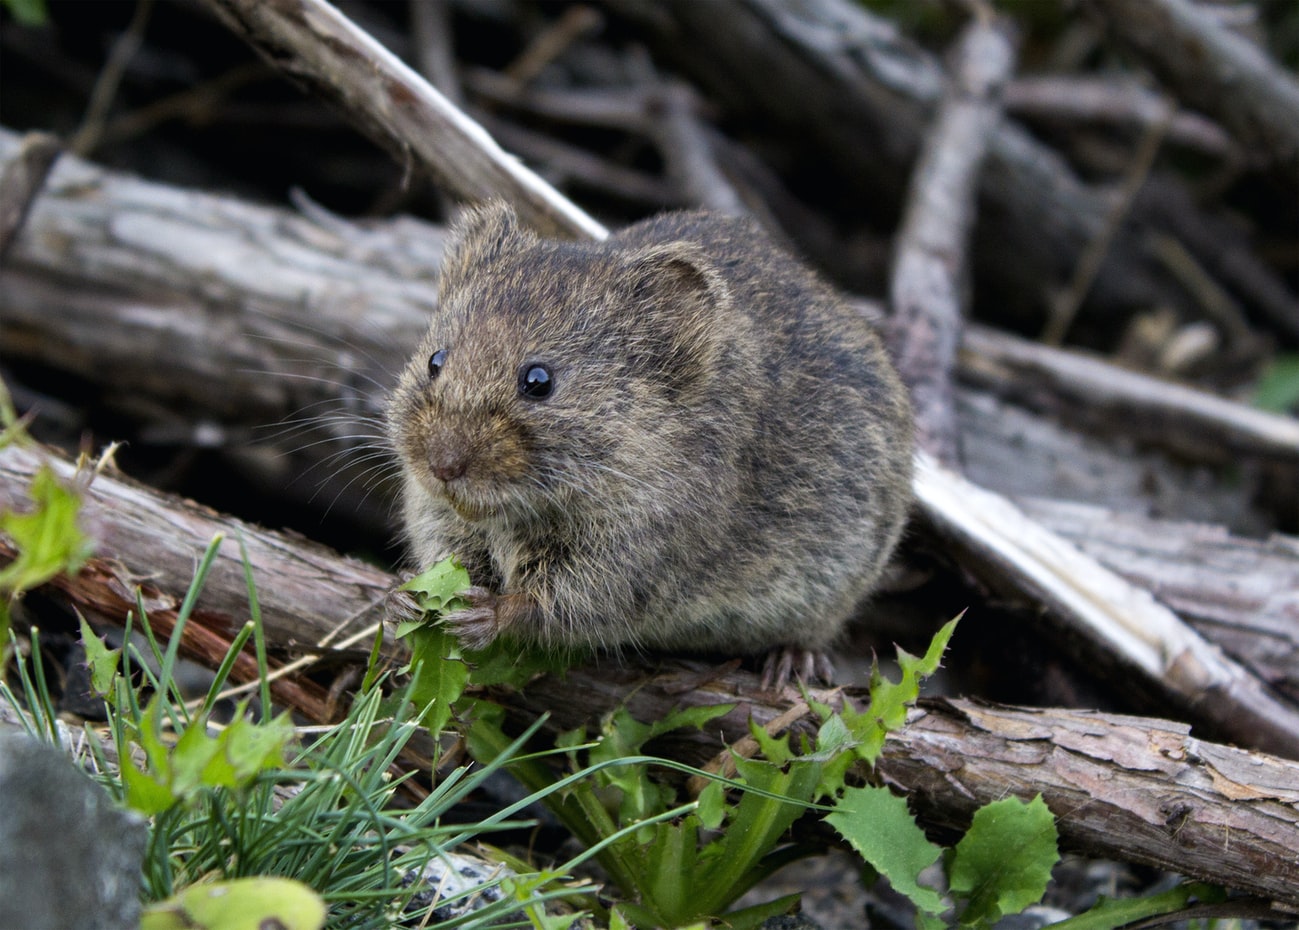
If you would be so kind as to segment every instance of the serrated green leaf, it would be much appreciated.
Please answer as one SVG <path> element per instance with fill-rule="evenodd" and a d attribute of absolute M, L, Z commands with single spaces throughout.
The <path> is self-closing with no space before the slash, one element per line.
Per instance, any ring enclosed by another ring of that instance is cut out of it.
<path fill-rule="evenodd" d="M 247 703 L 241 703 L 236 712 L 236 719 L 217 736 L 221 756 L 230 764 L 235 781 L 230 787 L 243 788 L 261 772 L 283 766 L 285 750 L 295 737 L 295 731 L 288 712 L 262 723 L 255 722 L 246 716 Z"/>
<path fill-rule="evenodd" d="M 97 636 L 83 617 L 78 616 L 83 647 L 90 672 L 92 689 L 99 697 L 108 699 L 113 691 L 113 681 L 117 673 L 121 649 L 108 649 L 104 640 Z"/>
<path fill-rule="evenodd" d="M 421 608 L 430 613 L 441 614 L 469 605 L 458 594 L 472 585 L 468 572 L 455 556 L 451 556 L 405 582 L 400 589 L 411 593 Z"/>
<path fill-rule="evenodd" d="M 891 793 L 886 787 L 846 787 L 833 812 L 824 818 L 870 865 L 887 878 L 894 889 L 908 898 L 922 913 L 937 916 L 947 909 L 947 904 L 935 890 L 919 884 L 920 874 L 940 859 L 942 849 L 929 841 L 917 825 L 904 799 Z"/>
<path fill-rule="evenodd" d="M 841 716 L 836 714 L 826 719 L 818 730 L 816 738 L 816 749 L 815 756 L 819 759 L 828 759 L 848 751 L 855 747 L 856 741 Z"/>
<path fill-rule="evenodd" d="M 269 926 L 281 930 L 320 930 L 326 920 L 326 907 L 321 897 L 303 883 L 283 878 L 253 877 L 191 886 L 173 897 L 148 907 L 141 919 L 140 930 L 266 930 Z"/>
<path fill-rule="evenodd" d="M 128 761 L 121 769 L 123 783 L 126 790 L 126 802 L 129 807 L 147 816 L 153 816 L 169 809 L 177 802 L 169 787 Z"/>
<path fill-rule="evenodd" d="M 524 647 L 509 638 L 497 638 L 486 650 L 468 652 L 466 657 L 470 664 L 470 679 L 475 685 L 484 686 L 506 685 L 515 688 L 522 688 L 537 675 L 562 672 L 570 662 L 577 659 L 576 654 L 568 655 L 550 654 L 542 650 Z"/>
<path fill-rule="evenodd" d="M 420 723 L 435 734 L 441 732 L 451 719 L 454 703 L 459 700 L 469 679 L 470 669 L 463 657 L 458 642 L 450 632 L 440 627 L 427 625 L 414 631 L 407 637 L 411 650 L 410 668 L 412 676 L 410 698 L 421 713 Z"/>
<path fill-rule="evenodd" d="M 16 594 L 38 586 L 61 574 L 75 574 L 92 554 L 93 545 L 80 529 L 77 521 L 81 503 L 78 496 L 62 484 L 48 466 L 42 466 L 33 477 L 28 493 L 34 509 L 26 513 L 0 512 L 0 532 L 9 537 L 18 551 L 17 557 L 0 571 L 0 593 Z"/>
<path fill-rule="evenodd" d="M 233 769 L 218 756 L 220 748 L 216 739 L 208 736 L 203 725 L 197 722 L 183 731 L 167 757 L 167 762 L 162 771 L 153 773 L 166 785 L 177 799 L 187 801 L 204 787 L 205 770 L 214 759 L 217 763 L 209 776 L 214 779 L 210 784 L 214 786 L 231 787 L 234 781 Z"/>
<path fill-rule="evenodd" d="M 750 717 L 748 723 L 749 734 L 757 744 L 761 757 L 775 765 L 782 766 L 798 757 L 789 744 L 789 734 L 785 733 L 777 737 L 770 736 L 762 725 Z"/>
<path fill-rule="evenodd" d="M 646 767 L 640 765 L 610 766 L 601 771 L 599 784 L 615 789 L 617 793 L 619 823 L 627 825 L 640 821 L 666 809 L 674 796 L 674 790 L 668 786 L 655 783 L 650 777 Z M 602 723 L 601 741 L 590 751 L 590 763 L 595 765 L 638 754 L 644 742 L 651 738 L 653 727 L 636 720 L 623 706 L 606 717 Z"/>
<path fill-rule="evenodd" d="M 845 705 L 841 717 L 858 745 L 856 751 L 858 757 L 873 765 L 878 757 L 888 733 L 900 729 L 905 723 L 908 708 L 915 703 L 919 695 L 921 681 L 939 667 L 943 653 L 960 618 L 960 615 L 946 624 L 934 635 L 924 656 L 916 657 L 899 648 L 898 659 L 901 676 L 898 682 L 892 682 L 881 674 L 877 665 L 872 668 L 870 684 L 870 703 L 865 711 L 858 713 Z"/>
<path fill-rule="evenodd" d="M 968 899 L 960 917 L 962 924 L 970 926 L 989 925 L 1004 915 L 1017 913 L 1040 900 L 1050 879 L 1051 872 L 1059 858 L 1054 818 L 1039 794 L 1027 804 L 1012 796 L 989 804 L 976 811 L 970 828 L 955 848 L 949 871 L 949 883 L 952 893 Z"/>
<path fill-rule="evenodd" d="M 645 724 L 635 719 L 626 708 L 620 708 L 605 718 L 602 724 L 600 742 L 589 752 L 592 765 L 638 755 L 646 742 L 673 730 L 690 727 L 697 728 L 728 712 L 734 704 L 678 708 L 652 724 Z M 599 782 L 618 791 L 619 822 L 626 825 L 651 817 L 668 809 L 675 797 L 675 791 L 670 785 L 660 784 L 652 780 L 645 765 L 613 766 L 602 770 Z"/>
<path fill-rule="evenodd" d="M 197 719 L 183 730 L 171 747 L 161 738 L 161 709 L 157 698 L 142 713 L 136 737 L 145 755 L 145 767 L 141 768 L 130 762 L 122 768 L 129 806 L 150 815 L 166 810 L 178 803 L 191 803 L 205 790 L 219 787 L 243 789 L 262 771 L 283 765 L 285 749 L 295 734 L 287 713 L 260 725 L 244 718 L 246 703 L 237 708 L 237 719 L 214 736 L 207 733 L 205 720 Z"/>
<path fill-rule="evenodd" d="M 923 657 L 912 657 L 899 649 L 899 662 L 903 669 L 919 679 L 930 676 L 940 667 L 942 657 L 959 621 L 963 615 L 965 611 L 949 621 L 935 633 Z"/>

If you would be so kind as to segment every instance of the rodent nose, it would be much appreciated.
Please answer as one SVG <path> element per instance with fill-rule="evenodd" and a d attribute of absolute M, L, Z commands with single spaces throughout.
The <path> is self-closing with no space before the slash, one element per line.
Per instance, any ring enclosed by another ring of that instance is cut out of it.
<path fill-rule="evenodd" d="M 430 468 L 435 477 L 444 482 L 449 482 L 464 475 L 467 469 L 467 461 L 464 456 L 454 455 L 441 456 L 430 459 Z"/>

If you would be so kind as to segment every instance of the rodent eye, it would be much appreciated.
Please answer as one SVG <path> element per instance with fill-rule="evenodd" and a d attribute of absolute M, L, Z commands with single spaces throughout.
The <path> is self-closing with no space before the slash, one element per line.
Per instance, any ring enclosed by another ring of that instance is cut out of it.
<path fill-rule="evenodd" d="M 521 395 L 536 400 L 542 400 L 548 397 L 553 392 L 554 382 L 550 368 L 544 364 L 536 363 L 527 363 L 520 368 L 519 375 L 518 390 Z"/>
<path fill-rule="evenodd" d="M 441 349 L 435 352 L 429 357 L 428 364 L 428 372 L 430 380 L 437 378 L 445 364 L 447 356 L 447 350 Z"/>

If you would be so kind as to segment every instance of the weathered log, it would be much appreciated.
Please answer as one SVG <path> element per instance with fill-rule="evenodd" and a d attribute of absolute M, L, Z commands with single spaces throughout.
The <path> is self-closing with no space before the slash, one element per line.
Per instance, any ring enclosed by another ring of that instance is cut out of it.
<path fill-rule="evenodd" d="M 1024 511 L 1133 583 L 1147 590 L 1267 681 L 1299 703 L 1299 539 L 1275 534 L 1264 540 L 1234 536 L 1220 526 L 1154 519 L 1138 513 L 1118 512 L 1061 501 L 1023 500 Z"/>
<path fill-rule="evenodd" d="M 256 584 L 264 630 L 279 659 L 310 653 L 336 661 L 363 661 L 380 629 L 385 599 L 394 581 L 388 574 L 300 537 L 265 532 L 197 504 L 160 493 L 112 473 L 112 459 L 86 469 L 34 447 L 16 443 L 0 449 L 0 512 L 21 508 L 31 478 L 45 464 L 82 494 L 81 523 L 99 553 L 76 577 L 57 581 L 80 610 L 121 623 L 134 609 L 139 587 L 150 622 L 162 637 L 170 635 L 186 591 L 206 547 L 217 535 L 223 538 L 199 603 L 184 633 L 185 654 L 210 665 L 218 664 L 230 642 L 250 619 L 243 553 Z M 304 679 L 276 680 L 275 695 L 321 723 L 327 715 L 323 690 Z M 232 673 L 236 681 L 254 680 L 258 669 L 250 654 Z M 0 533 L 0 561 L 8 562 L 17 555 L 13 542 Z M 390 635 L 387 639 L 390 653 L 397 652 Z"/>
<path fill-rule="evenodd" d="M 697 3 L 692 0 L 605 0 L 605 4 L 632 24 L 659 54 L 721 103 L 733 117 L 775 129 L 785 138 L 808 139 L 826 169 L 833 172 L 835 190 L 884 216 L 899 209 L 906 176 L 944 84 L 943 69 L 934 56 L 907 40 L 891 22 L 845 0 L 819 0 L 794 4 L 763 0 Z M 974 255 L 978 287 L 996 295 L 997 306 L 1028 320 L 1042 321 L 1084 250 L 1104 228 L 1110 209 L 1108 194 L 1081 181 L 1060 154 L 1035 139 L 1013 120 L 1004 120 L 993 133 L 980 185 L 979 223 Z M 1098 270 L 1086 305 L 1090 313 L 1112 313 L 1157 305 L 1186 306 L 1186 294 L 1151 252 L 1147 234 L 1151 225 L 1137 203 L 1137 212 L 1119 229 Z M 1294 298 L 1282 288 L 1254 291 L 1263 311 L 1292 337 L 1299 334 Z M 1195 242 L 1196 257 L 1211 268 L 1214 255 L 1201 253 Z"/>
<path fill-rule="evenodd" d="M 1086 640 L 1120 665 L 1162 688 L 1168 697 L 1234 740 L 1299 759 L 1295 707 L 1192 629 L 1146 589 L 1132 584 L 1026 514 L 1007 498 L 982 489 L 941 468 L 930 457 L 918 452 L 915 488 L 920 512 L 960 554 L 962 563 L 994 591 L 1007 591 L 1044 607 L 1060 629 Z"/>
<path fill-rule="evenodd" d="M 1076 711 L 990 707 L 965 700 L 924 704 L 903 730 L 889 738 L 877 770 L 885 781 L 912 798 L 930 824 L 962 826 L 976 806 L 1012 793 L 1026 798 L 1041 794 L 1056 816 L 1064 844 L 1080 851 L 1167 868 L 1296 907 L 1299 899 L 1299 763 L 1191 739 L 1186 726 L 1170 722 Z M 188 585 L 197 557 L 215 534 L 226 534 L 183 640 L 200 655 L 209 647 L 192 642 L 206 631 L 217 643 L 231 636 L 247 619 L 245 574 L 236 540 L 243 540 L 255 578 L 269 647 L 277 658 L 305 652 L 350 656 L 319 641 L 355 628 L 376 615 L 383 594 L 396 579 L 297 538 L 270 533 L 133 484 L 105 471 L 76 480 L 72 464 L 18 444 L 0 450 L 0 508 L 17 504 L 32 473 L 47 461 L 57 474 L 84 486 L 84 522 L 100 546 L 83 573 L 56 583 L 73 604 L 120 623 L 135 606 L 134 585 L 145 587 L 149 618 L 163 636 L 171 631 L 167 620 Z M 681 731 L 658 743 L 658 751 L 698 765 L 746 735 L 749 717 L 765 725 L 786 711 L 799 697 L 760 692 L 752 673 L 672 660 L 655 665 L 607 660 L 532 682 L 521 692 L 489 692 L 523 723 L 549 712 L 551 729 L 598 726 L 599 717 L 625 702 L 638 719 L 654 720 L 681 704 L 735 704 L 734 709 L 701 731 Z M 13 558 L 12 542 L 0 535 L 0 564 Z M 817 700 L 839 700 L 837 692 L 816 691 Z M 298 709 L 314 715 L 325 709 L 310 702 Z M 285 679 L 278 680 L 277 695 L 286 700 Z"/>
<path fill-rule="evenodd" d="M 38 207 L 14 257 L 14 268 L 0 275 L 0 307 L 5 315 L 5 350 L 94 377 L 126 410 L 185 408 L 192 420 L 176 425 L 204 433 L 233 450 L 245 446 L 256 416 L 263 423 L 290 415 L 294 409 L 352 394 L 362 422 L 373 416 L 381 391 L 364 387 L 384 380 L 383 360 L 403 357 L 421 327 L 420 317 L 433 300 L 432 264 L 424 266 L 414 238 L 403 245 L 390 226 L 356 234 L 360 252 L 354 263 L 347 258 L 352 229 L 341 223 L 331 232 L 297 217 L 196 194 L 154 188 L 141 182 L 110 178 L 70 159 L 52 179 L 52 199 Z M 88 269 L 97 276 L 94 294 L 79 301 L 64 291 L 60 314 L 50 314 L 40 292 Z M 959 512 L 973 498 L 945 493 L 941 506 L 954 508 L 953 521 L 991 533 L 994 524 Z M 329 461 L 330 451 L 307 444 L 324 475 L 341 485 L 358 477 Z M 148 314 L 138 297 L 119 304 L 103 294 L 108 289 L 141 293 L 161 302 Z M 1181 700 L 1194 704 L 1206 679 L 1192 677 L 1184 682 Z M 126 311 L 119 320 L 76 318 L 82 312 Z M 999 544 L 990 539 L 978 544 L 965 538 L 970 558 Z M 1229 731 L 1247 743 L 1261 736 L 1248 725 Z M 1229 721 L 1256 720 L 1252 713 L 1232 714 L 1230 701 L 1220 708 Z M 995 560 L 998 573 L 1026 571 L 1020 563 Z M 142 347 L 156 347 L 162 354 L 151 364 L 141 364 Z M 1224 670 L 1211 677 L 1220 683 L 1240 680 L 1238 671 Z M 375 330 L 355 320 L 362 306 L 375 318 Z M 192 423 L 195 410 L 209 414 L 219 427 Z M 113 193 L 109 210 L 99 198 L 84 195 L 92 189 Z M 1279 711 L 1259 721 L 1288 726 L 1288 716 Z M 319 349 L 303 350 L 322 334 L 316 329 L 332 331 Z M 1157 674 L 1162 664 L 1138 659 L 1136 666 Z M 1176 634 L 1171 656 L 1181 652 L 1187 630 Z M 74 360 L 57 362 L 47 354 L 62 349 Z M 1158 627 L 1172 630 L 1177 623 L 1163 613 Z M 373 447 L 378 427 L 371 421 L 368 443 Z M 355 414 L 340 431 L 354 434 Z M 1040 594 L 1041 576 L 1026 588 Z M 1115 643 L 1108 634 L 1098 633 L 1099 643 Z M 305 439 L 297 435 L 289 446 L 303 446 Z M 1110 614 L 1121 618 L 1124 608 L 1116 605 Z"/>

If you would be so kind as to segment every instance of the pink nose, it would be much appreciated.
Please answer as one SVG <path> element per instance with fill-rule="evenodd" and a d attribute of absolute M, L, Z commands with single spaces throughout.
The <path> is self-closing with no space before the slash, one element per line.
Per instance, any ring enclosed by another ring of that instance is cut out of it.
<path fill-rule="evenodd" d="M 462 456 L 446 456 L 441 458 L 435 458 L 430 461 L 430 466 L 433 474 L 443 482 L 449 482 L 464 475 L 467 469 L 467 462 Z"/>

